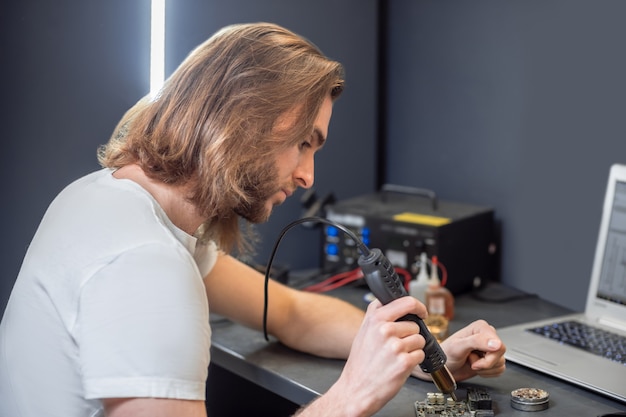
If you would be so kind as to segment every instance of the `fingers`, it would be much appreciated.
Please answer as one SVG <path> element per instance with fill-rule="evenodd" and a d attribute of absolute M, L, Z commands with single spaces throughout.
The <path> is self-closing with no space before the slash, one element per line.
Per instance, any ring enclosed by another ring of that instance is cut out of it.
<path fill-rule="evenodd" d="M 506 367 L 506 362 L 503 354 L 491 352 L 473 351 L 468 357 L 468 361 L 470 364 L 472 370 L 476 371 L 477 375 L 484 377 L 495 377 L 501 375 L 504 371 Z"/>
<path fill-rule="evenodd" d="M 405 296 L 392 301 L 384 306 L 377 300 L 375 300 L 368 305 L 367 312 L 376 310 L 382 320 L 389 321 L 395 321 L 408 314 L 415 314 L 422 318 L 426 318 L 428 314 L 425 305 L 415 298 L 409 296 Z"/>
<path fill-rule="evenodd" d="M 481 369 L 476 371 L 477 375 L 486 378 L 497 377 L 503 374 L 506 369 L 505 359 L 500 360 L 502 361 L 498 361 L 497 365 L 485 369 Z"/>
<path fill-rule="evenodd" d="M 455 333 L 442 342 L 442 346 L 448 357 L 448 363 L 454 376 L 464 379 L 477 375 L 485 377 L 493 377 L 501 375 L 505 369 L 505 360 L 504 355 L 506 347 L 497 334 L 495 328 L 483 320 L 478 320 Z"/>
<path fill-rule="evenodd" d="M 459 331 L 455 335 L 455 343 L 460 344 L 465 349 L 469 351 L 477 351 L 487 353 L 503 354 L 506 349 L 503 343 L 498 336 L 495 328 L 483 320 L 477 320 Z"/>
<path fill-rule="evenodd" d="M 507 348 L 497 335 L 494 327 L 489 325 L 483 321 L 479 321 L 476 325 L 475 349 L 483 353 L 478 360 L 471 363 L 472 369 L 476 370 L 483 376 L 495 376 L 501 374 L 505 368 L 505 361 L 504 354 Z"/>
<path fill-rule="evenodd" d="M 413 321 L 398 321 L 381 318 L 381 316 L 386 316 L 389 314 L 381 314 L 377 319 L 378 323 L 377 330 L 377 336 L 380 340 L 397 341 L 397 347 L 392 349 L 397 353 L 411 352 L 417 350 L 421 350 L 425 344 L 425 340 L 420 333 L 418 325 Z M 382 311 L 376 311 L 376 312 L 386 313 Z M 391 316 L 395 318 L 395 314 Z"/>
<path fill-rule="evenodd" d="M 422 315 L 426 313 L 426 309 L 424 305 L 413 297 L 402 297 L 383 306 L 378 300 L 373 301 L 368 307 L 365 320 L 368 324 L 376 333 L 376 338 L 383 343 L 388 344 L 386 348 L 398 355 L 404 354 L 417 355 L 420 363 L 424 358 L 424 354 L 422 350 L 425 344 L 425 340 L 419 332 L 419 326 L 413 321 L 399 319 L 409 314 L 413 314 Z M 411 362 L 415 359 L 409 359 Z"/>
<path fill-rule="evenodd" d="M 425 342 L 423 336 L 419 334 L 419 328 L 415 322 L 397 320 L 408 314 L 423 314 L 426 310 L 418 301 L 410 297 L 406 297 L 384 305 L 377 301 L 370 303 L 360 329 L 354 341 L 348 358 L 340 379 L 351 393 L 362 392 L 372 394 L 367 396 L 369 402 L 373 398 L 385 398 L 395 395 L 398 389 L 403 385 L 413 369 L 425 359 L 423 349 Z"/>

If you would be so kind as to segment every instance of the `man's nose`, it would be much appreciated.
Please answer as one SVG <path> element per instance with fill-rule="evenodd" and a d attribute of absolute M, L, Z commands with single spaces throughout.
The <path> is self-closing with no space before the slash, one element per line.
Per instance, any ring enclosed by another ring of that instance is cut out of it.
<path fill-rule="evenodd" d="M 296 179 L 297 185 L 303 188 L 307 189 L 312 187 L 314 182 L 314 158 L 312 153 L 311 155 L 303 157 L 300 162 L 294 174 Z"/>

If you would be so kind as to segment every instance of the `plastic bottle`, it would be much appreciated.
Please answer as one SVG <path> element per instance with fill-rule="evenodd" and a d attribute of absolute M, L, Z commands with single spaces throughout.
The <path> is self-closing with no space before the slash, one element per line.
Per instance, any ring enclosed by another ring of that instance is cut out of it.
<path fill-rule="evenodd" d="M 419 271 L 417 275 L 416 279 L 410 281 L 409 286 L 409 294 L 423 303 L 426 304 L 426 292 L 428 287 L 428 283 L 429 279 L 427 269 L 428 258 L 425 252 L 422 252 L 420 256 L 419 267 Z"/>
<path fill-rule="evenodd" d="M 445 317 L 449 320 L 452 320 L 454 316 L 454 298 L 451 292 L 443 286 L 439 278 L 437 269 L 438 262 L 437 257 L 433 255 L 432 262 L 431 273 L 425 294 L 425 304 L 430 315 L 441 315 Z"/>

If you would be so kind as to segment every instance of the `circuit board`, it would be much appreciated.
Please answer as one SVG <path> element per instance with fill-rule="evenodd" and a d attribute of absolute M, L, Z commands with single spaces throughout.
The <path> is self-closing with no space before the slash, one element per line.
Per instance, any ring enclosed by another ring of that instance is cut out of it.
<path fill-rule="evenodd" d="M 490 396 L 485 390 L 469 387 L 467 391 L 466 399 L 457 401 L 450 397 L 445 397 L 440 393 L 428 393 L 426 398 L 422 401 L 416 401 L 414 405 L 417 417 L 493 417 L 494 413 Z"/>

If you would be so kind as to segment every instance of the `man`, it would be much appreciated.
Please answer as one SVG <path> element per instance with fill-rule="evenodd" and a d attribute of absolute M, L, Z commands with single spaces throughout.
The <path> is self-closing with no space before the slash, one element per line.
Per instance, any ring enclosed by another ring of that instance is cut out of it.
<path fill-rule="evenodd" d="M 43 416 L 206 416 L 204 398 L 210 347 L 209 310 L 259 330 L 262 326 L 263 276 L 228 254 L 232 249 L 245 250 L 251 246 L 250 236 L 240 229 L 241 218 L 253 224 L 265 221 L 273 210 L 298 188 L 311 188 L 314 178 L 314 155 L 326 142 L 333 103 L 343 90 L 343 67 L 323 56 L 312 44 L 279 26 L 263 23 L 227 26 L 193 51 L 166 83 L 157 97 L 143 99 L 123 117 L 112 138 L 98 155 L 103 168 L 76 181 L 60 193 L 48 209 L 26 255 L 0 327 L 0 415 L 15 417 Z M 410 374 L 427 379 L 417 366 L 424 358 L 424 340 L 414 323 L 395 320 L 411 312 L 425 317 L 425 306 L 407 296 L 384 306 L 375 300 L 365 312 L 342 301 L 326 296 L 302 292 L 271 282 L 268 331 L 289 347 L 325 357 L 347 358 L 343 373 L 327 393 L 298 412 L 303 416 L 371 416 L 395 395 Z M 448 356 L 448 367 L 458 381 L 477 375 L 496 376 L 504 371 L 503 345 L 489 324 L 479 320 L 453 335 L 442 345 Z"/>

